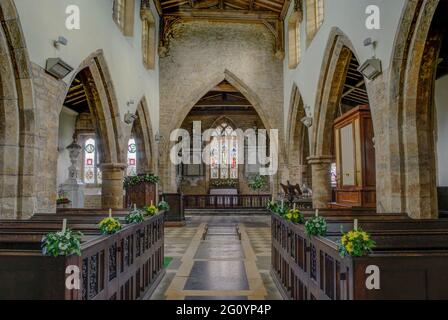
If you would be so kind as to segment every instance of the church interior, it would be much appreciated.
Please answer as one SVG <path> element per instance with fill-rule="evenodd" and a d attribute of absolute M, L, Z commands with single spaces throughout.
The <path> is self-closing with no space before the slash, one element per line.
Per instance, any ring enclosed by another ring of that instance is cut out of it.
<path fill-rule="evenodd" d="M 0 0 L 0 300 L 431 300 L 448 299 L 448 46 L 447 35 L 448 0 Z"/>

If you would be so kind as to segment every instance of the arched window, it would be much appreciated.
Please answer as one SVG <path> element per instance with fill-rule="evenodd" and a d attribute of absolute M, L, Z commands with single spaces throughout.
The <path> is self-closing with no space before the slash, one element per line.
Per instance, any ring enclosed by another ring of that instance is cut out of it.
<path fill-rule="evenodd" d="M 98 150 L 96 141 L 94 136 L 85 136 L 82 138 L 83 142 L 83 182 L 86 184 L 101 184 L 102 182 L 101 171 L 98 164 Z"/>
<path fill-rule="evenodd" d="M 300 31 L 301 25 L 301 16 L 299 12 L 294 12 L 290 18 L 288 22 L 288 49 L 289 69 L 295 69 L 300 62 L 301 54 L 301 35 Z"/>
<path fill-rule="evenodd" d="M 113 5 L 113 19 L 121 31 L 125 36 L 133 36 L 134 20 L 135 0 L 114 0 Z"/>
<path fill-rule="evenodd" d="M 156 31 L 154 19 L 153 15 L 150 9 L 149 8 L 141 10 L 142 28 L 142 50 L 143 60 L 144 66 L 148 69 L 155 69 L 155 62 L 156 40 Z"/>
<path fill-rule="evenodd" d="M 211 179 L 238 179 L 238 142 L 237 135 L 233 128 L 228 123 L 224 122 L 217 127 L 212 135 L 213 136 L 210 147 L 210 175 Z"/>
<path fill-rule="evenodd" d="M 323 23 L 324 17 L 324 0 L 306 0 L 307 34 L 307 43 L 309 44 L 313 39 L 320 27 Z"/>
<path fill-rule="evenodd" d="M 127 162 L 127 176 L 132 176 L 137 175 L 137 150 L 136 143 L 134 138 L 131 138 L 128 143 Z"/>

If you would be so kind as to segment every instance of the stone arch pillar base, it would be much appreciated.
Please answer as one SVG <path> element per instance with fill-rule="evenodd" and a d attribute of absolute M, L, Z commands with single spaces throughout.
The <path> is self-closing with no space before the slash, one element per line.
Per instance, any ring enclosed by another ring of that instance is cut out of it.
<path fill-rule="evenodd" d="M 123 209 L 123 186 L 124 172 L 126 168 L 126 164 L 120 163 L 110 163 L 106 164 L 101 164 L 102 176 L 102 208 Z"/>
<path fill-rule="evenodd" d="M 313 204 L 314 208 L 328 208 L 329 204 L 332 200 L 332 194 L 330 173 L 331 165 L 334 161 L 334 156 L 312 156 L 307 159 L 312 168 L 313 194 Z"/>

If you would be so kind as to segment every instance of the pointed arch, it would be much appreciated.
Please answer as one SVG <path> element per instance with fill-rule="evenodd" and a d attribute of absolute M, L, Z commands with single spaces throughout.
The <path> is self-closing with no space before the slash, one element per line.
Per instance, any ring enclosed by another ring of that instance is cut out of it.
<path fill-rule="evenodd" d="M 435 60 L 438 54 L 437 39 L 431 39 L 430 31 L 434 16 L 440 0 L 419 0 L 407 2 L 402 13 L 401 21 L 394 43 L 389 76 L 388 112 L 387 116 L 388 132 L 390 158 L 387 166 L 395 172 L 394 193 L 395 206 L 402 211 L 406 211 L 412 218 L 436 218 L 438 214 L 437 202 L 436 177 L 433 130 L 433 88 L 435 76 Z"/>
<path fill-rule="evenodd" d="M 234 129 L 236 129 L 236 126 L 232 119 L 224 115 L 219 117 L 213 122 L 213 123 L 210 128 L 210 129 L 214 129 L 218 126 L 224 122 L 228 123 Z"/>
<path fill-rule="evenodd" d="M 136 112 L 137 118 L 133 125 L 132 132 L 137 145 L 138 155 L 137 167 L 138 173 L 150 172 L 155 173 L 156 157 L 154 137 L 148 104 L 145 96 L 140 101 L 137 108 Z"/>
<path fill-rule="evenodd" d="M 120 164 L 122 165 L 126 163 L 126 147 L 127 143 L 124 142 L 122 124 L 118 104 L 112 79 L 102 50 L 98 50 L 86 58 L 80 65 L 72 77 L 71 83 L 79 73 L 84 85 L 89 106 L 92 116 L 92 121 L 99 139 L 99 145 L 100 159 L 103 164 Z"/>
<path fill-rule="evenodd" d="M 314 112 L 313 139 L 312 154 L 316 157 L 327 157 L 332 158 L 332 153 L 331 149 L 333 137 L 333 123 L 336 111 L 341 99 L 347 71 L 350 61 L 353 55 L 358 57 L 350 40 L 339 28 L 333 28 L 331 32 L 325 53 L 319 81 Z"/>
<path fill-rule="evenodd" d="M 306 117 L 305 109 L 302 97 L 299 89 L 294 82 L 291 96 L 288 119 L 287 138 L 287 156 L 288 162 L 289 180 L 294 184 L 298 183 L 301 184 L 305 183 L 310 187 L 310 175 L 307 164 L 307 159 L 310 155 L 309 152 L 309 135 L 308 128 L 302 123 L 302 119 Z"/>
<path fill-rule="evenodd" d="M 26 44 L 17 10 L 12 0 L 0 1 L 0 133 L 0 217 L 4 219 L 20 219 L 29 218 L 34 212 L 36 204 L 35 191 L 35 178 L 34 167 L 36 152 L 36 129 L 31 65 L 29 59 Z"/>

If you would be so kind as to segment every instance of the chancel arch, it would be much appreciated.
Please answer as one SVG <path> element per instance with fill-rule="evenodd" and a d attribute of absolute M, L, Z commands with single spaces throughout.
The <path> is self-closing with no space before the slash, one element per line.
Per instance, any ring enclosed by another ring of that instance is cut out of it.
<path fill-rule="evenodd" d="M 312 167 L 313 187 L 313 202 L 315 207 L 320 208 L 331 206 L 359 206 L 376 207 L 375 185 L 376 173 L 373 120 L 370 110 L 370 103 L 364 76 L 358 71 L 359 62 L 350 40 L 338 29 L 334 28 L 331 33 L 324 59 L 316 97 L 316 106 L 314 112 L 312 156 L 308 159 Z"/>
<path fill-rule="evenodd" d="M 34 165 L 36 150 L 35 116 L 31 68 L 26 45 L 17 11 L 14 2 L 10 0 L 0 2 L 0 94 L 0 218 L 7 219 L 27 219 L 34 213 L 36 202 L 35 194 Z"/>
<path fill-rule="evenodd" d="M 67 110 L 76 115 L 74 123 L 73 136 L 82 148 L 82 154 L 80 159 L 79 174 L 81 182 L 89 186 L 99 189 L 94 195 L 101 196 L 101 201 L 97 201 L 91 206 L 107 208 L 121 208 L 123 204 L 122 189 L 122 182 L 124 170 L 126 166 L 126 147 L 123 141 L 123 136 L 119 111 L 112 82 L 105 59 L 101 50 L 100 50 L 87 57 L 75 72 L 65 97 L 63 110 Z M 70 121 L 59 125 L 69 125 Z"/>

